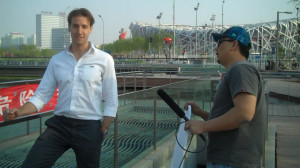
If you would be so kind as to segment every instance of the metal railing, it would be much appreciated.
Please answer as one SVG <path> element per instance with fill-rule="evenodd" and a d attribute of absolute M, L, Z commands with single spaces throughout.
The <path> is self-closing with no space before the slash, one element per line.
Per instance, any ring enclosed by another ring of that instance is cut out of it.
<path fill-rule="evenodd" d="M 124 147 L 119 144 L 123 144 L 125 138 L 130 139 L 125 136 L 124 130 L 129 132 L 132 138 L 137 135 L 131 135 L 135 132 L 134 127 L 138 127 L 141 125 L 145 126 L 145 122 L 149 125 L 147 129 L 152 128 L 152 137 L 153 141 L 151 146 L 154 151 L 157 147 L 157 143 L 161 138 L 162 134 L 167 134 L 162 129 L 158 129 L 163 123 L 167 123 L 173 128 L 172 126 L 179 121 L 177 117 L 157 95 L 156 92 L 159 88 L 164 89 L 174 100 L 181 108 L 186 101 L 194 101 L 198 103 L 200 107 L 208 111 L 209 111 L 211 107 L 216 84 L 218 81 L 209 80 L 208 78 L 204 77 L 201 79 L 191 79 L 166 85 L 132 92 L 119 95 L 119 100 L 120 104 L 117 115 L 114 121 L 113 125 L 110 129 L 114 134 L 108 136 L 104 144 L 109 144 L 108 141 L 113 139 L 113 154 L 114 160 L 113 167 L 119 167 L 125 164 L 128 160 L 124 159 L 123 156 L 119 157 L 119 150 L 125 151 Z M 0 128 L 6 126 L 39 118 L 40 120 L 40 132 L 41 134 L 42 127 L 41 118 L 47 116 L 52 115 L 53 111 L 49 112 L 46 112 L 42 114 L 36 114 L 20 118 L 14 121 L 4 122 L 0 123 Z M 123 123 L 135 123 L 131 130 L 128 130 L 128 125 Z M 151 132 L 146 130 L 142 133 L 136 133 L 145 136 L 144 132 Z M 135 155 L 141 153 L 141 149 L 135 153 Z M 137 109 L 137 112 L 132 112 L 132 109 Z M 152 115 L 152 119 L 146 118 Z M 142 131 L 147 128 L 142 127 Z M 128 73 L 123 73 L 120 75 L 124 75 Z M 143 150 L 149 147 L 149 146 L 143 148 Z M 145 141 L 143 144 L 147 144 Z"/>
<path fill-rule="evenodd" d="M 157 132 L 156 128 L 157 122 L 157 108 L 161 108 L 158 106 L 161 106 L 162 102 L 158 102 L 158 98 L 159 99 L 156 95 L 156 90 L 161 87 L 157 87 L 155 88 L 147 89 L 140 91 L 135 91 L 131 93 L 127 93 L 120 95 L 119 94 L 119 99 L 122 105 L 120 105 L 120 109 L 135 105 L 142 100 L 145 100 L 144 105 L 146 101 L 147 106 L 152 104 L 153 106 L 150 108 L 154 110 L 152 122 L 153 120 L 153 139 L 154 137 L 153 146 L 154 151 L 156 149 L 157 137 L 158 133 L 160 136 L 159 131 Z M 42 125 L 42 118 L 48 116 L 53 115 L 53 111 L 49 111 L 49 112 L 40 113 L 20 118 L 13 121 L 5 122 L 1 122 L 0 124 L 0 128 L 6 126 L 12 125 L 23 122 L 27 122 L 28 126 L 30 121 L 35 119 L 39 119 L 39 132 L 41 133 L 43 128 Z M 120 137 L 114 136 L 114 147 L 115 145 L 114 152 L 114 156 L 115 160 L 114 167 L 118 167 L 118 142 L 120 139 Z M 118 114 L 114 122 L 114 135 L 118 135 L 119 121 L 120 120 L 122 120 L 123 115 L 119 116 Z M 173 86 L 179 85 L 183 83 L 192 80 L 188 80 L 186 81 L 178 82 L 176 83 L 167 85 L 162 88 L 169 88 Z M 36 82 L 39 80 L 28 80 L 30 81 L 26 81 L 26 83 L 31 82 Z M 30 135 L 29 126 L 27 128 L 27 134 L 25 135 Z M 180 103 L 180 93 L 179 96 L 175 96 L 178 98 L 177 102 Z M 129 96 L 132 101 L 127 101 Z M 154 102 L 148 105 L 149 101 L 150 101 Z M 22 81 L 20 81 L 16 83 L 22 83 Z M 151 96 L 149 97 L 149 93 L 151 93 Z M 123 113 L 121 112 L 117 112 L 121 114 Z M 131 99 L 134 97 L 134 100 Z M 7 83 L 5 84 L 9 84 L 11 83 Z"/>

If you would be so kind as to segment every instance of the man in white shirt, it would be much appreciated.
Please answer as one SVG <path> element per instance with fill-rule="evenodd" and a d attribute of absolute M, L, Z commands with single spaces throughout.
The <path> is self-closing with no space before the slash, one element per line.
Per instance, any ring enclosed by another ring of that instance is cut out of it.
<path fill-rule="evenodd" d="M 81 8 L 71 11 L 68 17 L 69 30 L 72 38 L 72 44 L 63 51 L 52 57 L 38 88 L 32 98 L 20 108 L 4 110 L 6 114 L 5 121 L 12 120 L 41 110 L 46 103 L 50 100 L 55 90 L 59 87 L 59 94 L 57 104 L 54 111 L 55 115 L 46 121 L 47 128 L 43 133 L 36 141 L 23 163 L 22 167 L 26 168 L 41 167 L 51 167 L 60 156 L 71 147 L 76 155 L 77 167 L 87 168 L 88 167 L 99 167 L 101 147 L 103 136 L 116 115 L 118 105 L 117 84 L 113 58 L 108 54 L 95 48 L 93 44 L 87 40 L 93 28 L 94 19 L 91 13 L 87 9 Z M 103 96 L 105 102 L 104 111 L 101 110 Z"/>

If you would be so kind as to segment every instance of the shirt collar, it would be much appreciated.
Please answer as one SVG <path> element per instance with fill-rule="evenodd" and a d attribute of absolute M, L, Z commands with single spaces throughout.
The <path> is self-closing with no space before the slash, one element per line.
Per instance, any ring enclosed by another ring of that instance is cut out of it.
<path fill-rule="evenodd" d="M 89 42 L 91 46 L 88 51 L 87 53 L 94 54 L 98 51 L 96 49 L 92 42 L 89 41 Z M 71 53 L 70 49 L 71 45 L 72 44 L 68 45 L 65 49 L 65 51 Z"/>

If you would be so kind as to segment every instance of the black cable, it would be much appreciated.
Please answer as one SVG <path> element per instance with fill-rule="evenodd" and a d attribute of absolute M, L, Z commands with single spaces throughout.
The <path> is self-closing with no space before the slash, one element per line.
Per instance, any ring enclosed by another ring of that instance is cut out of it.
<path fill-rule="evenodd" d="M 177 135 L 179 128 L 180 125 L 186 122 L 187 121 L 183 121 L 177 125 L 175 134 L 176 140 L 176 141 L 180 147 L 182 149 L 186 152 L 185 153 L 182 159 L 178 168 L 180 168 L 182 163 L 183 163 L 184 158 L 185 158 L 187 153 L 189 152 L 190 153 L 198 153 L 203 152 L 206 147 L 206 141 L 204 141 L 205 143 L 204 147 L 198 151 L 194 152 L 195 151 L 190 151 L 188 150 L 191 144 L 193 136 L 195 135 L 191 134 L 192 135 L 190 139 L 189 143 L 187 147 L 187 149 L 183 149 L 185 148 L 180 144 L 178 140 Z"/>
<path fill-rule="evenodd" d="M 177 136 L 177 133 L 179 129 L 179 126 L 187 121 L 183 121 L 177 125 L 175 134 L 176 140 L 178 144 L 181 148 L 182 149 L 187 152 L 192 153 L 199 153 L 203 151 L 204 151 L 204 150 L 206 147 L 207 142 L 205 141 L 204 140 L 205 144 L 202 149 L 201 149 L 198 151 L 189 151 L 187 147 L 187 149 L 183 149 L 185 148 L 179 143 Z M 193 137 L 192 135 L 191 140 Z"/>
<path fill-rule="evenodd" d="M 189 152 L 187 151 L 185 151 L 185 153 L 180 163 L 179 168 L 180 168 L 182 163 L 183 163 L 184 158 L 185 158 L 187 153 Z M 190 139 L 190 141 L 188 145 L 187 149 L 189 149 L 193 136 L 193 134 Z"/>

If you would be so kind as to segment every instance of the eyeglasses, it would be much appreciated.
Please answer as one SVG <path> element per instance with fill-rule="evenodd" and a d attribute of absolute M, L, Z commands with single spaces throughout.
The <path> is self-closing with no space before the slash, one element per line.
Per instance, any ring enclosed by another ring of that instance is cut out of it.
<path fill-rule="evenodd" d="M 233 39 L 222 39 L 224 40 L 219 40 L 218 43 L 218 48 L 220 46 L 222 42 L 226 41 L 231 42 L 236 41 Z"/>

